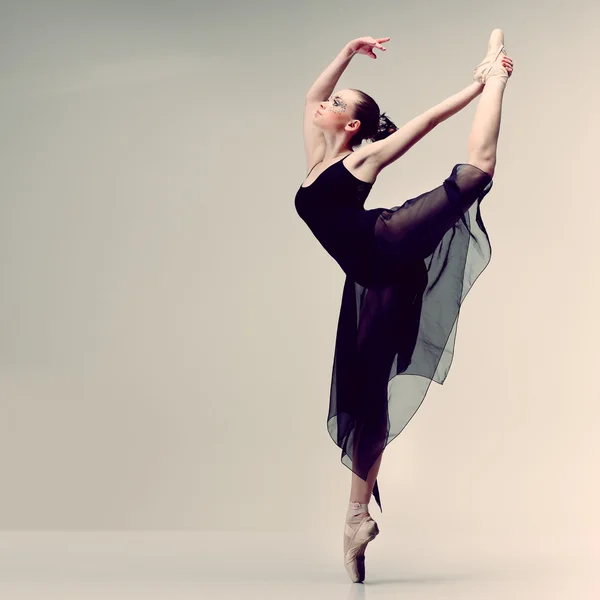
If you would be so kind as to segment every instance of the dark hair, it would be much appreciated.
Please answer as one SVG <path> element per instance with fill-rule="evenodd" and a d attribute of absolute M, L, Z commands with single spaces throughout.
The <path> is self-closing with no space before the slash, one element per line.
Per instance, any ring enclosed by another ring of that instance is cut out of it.
<path fill-rule="evenodd" d="M 363 140 L 371 140 L 372 142 L 384 139 L 399 129 L 384 113 L 380 114 L 379 106 L 373 98 L 361 90 L 352 89 L 359 97 L 355 106 L 355 113 L 354 118 L 361 122 L 359 130 L 350 141 L 352 146 L 357 146 L 361 144 Z"/>

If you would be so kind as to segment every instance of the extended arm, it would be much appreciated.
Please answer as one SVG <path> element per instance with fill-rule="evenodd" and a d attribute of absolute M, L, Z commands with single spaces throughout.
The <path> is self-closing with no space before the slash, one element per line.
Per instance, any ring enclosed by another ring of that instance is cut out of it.
<path fill-rule="evenodd" d="M 355 53 L 347 43 L 334 60 L 330 63 L 313 84 L 307 93 L 306 98 L 306 102 L 320 102 L 328 99 L 335 88 L 339 79 L 351 60 Z"/>
<path fill-rule="evenodd" d="M 354 55 L 353 51 L 348 43 L 338 55 L 316 80 L 307 93 L 305 101 L 304 114 L 304 141 L 307 170 L 322 160 L 325 149 L 325 140 L 321 131 L 313 123 L 314 114 L 322 101 L 327 100 L 333 91 L 339 79 Z"/>
<path fill-rule="evenodd" d="M 364 151 L 366 159 L 374 164 L 377 172 L 399 158 L 428 133 L 438 125 L 465 107 L 483 91 L 484 85 L 478 82 L 474 82 L 463 90 L 445 100 L 409 122 L 388 137 L 361 148 L 361 152 Z"/>
<path fill-rule="evenodd" d="M 325 150 L 325 139 L 320 129 L 313 124 L 314 114 L 318 108 L 320 103 L 328 99 L 334 90 L 342 74 L 355 54 L 364 54 L 372 58 L 377 58 L 372 49 L 386 50 L 381 44 L 390 38 L 380 38 L 364 37 L 355 39 L 347 43 L 334 60 L 330 63 L 313 84 L 306 94 L 304 113 L 304 139 L 307 170 L 322 160 Z"/>

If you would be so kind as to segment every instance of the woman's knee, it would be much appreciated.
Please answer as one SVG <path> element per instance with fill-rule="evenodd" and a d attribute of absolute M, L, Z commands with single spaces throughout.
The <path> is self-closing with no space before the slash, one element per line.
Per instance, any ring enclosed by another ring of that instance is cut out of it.
<path fill-rule="evenodd" d="M 469 160 L 468 164 L 472 166 L 476 167 L 481 171 L 493 178 L 495 170 L 496 162 L 496 158 L 491 158 L 473 157 Z"/>

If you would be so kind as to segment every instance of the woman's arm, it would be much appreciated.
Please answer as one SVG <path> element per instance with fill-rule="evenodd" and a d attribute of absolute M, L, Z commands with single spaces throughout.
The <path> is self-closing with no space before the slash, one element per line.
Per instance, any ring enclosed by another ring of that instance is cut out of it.
<path fill-rule="evenodd" d="M 404 154 L 415 144 L 439 124 L 458 112 L 465 107 L 483 91 L 484 85 L 478 82 L 474 82 L 463 90 L 452 96 L 415 118 L 386 138 L 365 146 L 360 151 L 368 162 L 373 163 L 376 173 L 399 158 Z"/>
<path fill-rule="evenodd" d="M 354 55 L 353 51 L 348 43 L 333 61 L 320 75 L 309 90 L 306 96 L 304 111 L 304 140 L 306 164 L 307 171 L 323 159 L 325 148 L 325 139 L 320 129 L 313 124 L 314 115 L 321 102 L 328 99 L 345 69 Z"/>
<path fill-rule="evenodd" d="M 351 48 L 351 43 L 347 43 L 344 47 L 333 61 L 330 63 L 313 84 L 307 93 L 306 98 L 307 103 L 314 102 L 320 102 L 328 99 L 331 94 L 334 90 L 336 85 L 355 53 Z"/>
<path fill-rule="evenodd" d="M 349 63 L 352 57 L 356 54 L 364 54 L 374 59 L 377 57 L 372 49 L 386 50 L 382 43 L 390 40 L 389 37 L 384 38 L 362 37 L 353 40 L 349 42 L 332 62 L 317 79 L 308 91 L 307 96 L 307 101 L 322 101 L 327 100 L 335 88 L 339 79 Z"/>
<path fill-rule="evenodd" d="M 372 58 L 376 58 L 372 48 L 385 49 L 381 44 L 391 38 L 382 38 L 362 37 L 351 41 L 343 48 L 334 60 L 330 63 L 313 84 L 306 95 L 304 111 L 304 136 L 307 171 L 323 159 L 325 147 L 325 141 L 322 132 L 313 124 L 314 114 L 319 106 L 320 102 L 327 100 L 335 88 L 342 74 L 355 54 L 366 54 Z"/>

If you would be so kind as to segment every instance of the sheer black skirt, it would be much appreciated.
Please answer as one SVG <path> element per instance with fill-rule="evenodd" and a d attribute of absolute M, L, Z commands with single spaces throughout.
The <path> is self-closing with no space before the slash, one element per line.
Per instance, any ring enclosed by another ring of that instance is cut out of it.
<path fill-rule="evenodd" d="M 388 444 L 403 430 L 422 404 L 432 380 L 443 385 L 452 363 L 458 318 L 461 305 L 472 285 L 491 260 L 491 244 L 480 213 L 480 203 L 492 187 L 492 177 L 473 165 L 458 164 L 441 186 L 391 209 L 373 209 L 379 213 L 374 226 L 373 251 L 369 258 L 368 276 L 361 277 L 361 283 L 347 275 L 343 291 L 336 339 L 327 427 L 332 439 L 342 450 L 341 462 L 365 481 L 370 469 Z M 381 510 L 380 492 L 376 482 L 374 496 Z"/>

